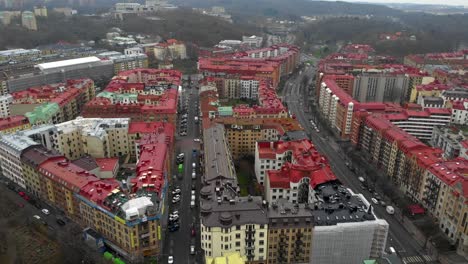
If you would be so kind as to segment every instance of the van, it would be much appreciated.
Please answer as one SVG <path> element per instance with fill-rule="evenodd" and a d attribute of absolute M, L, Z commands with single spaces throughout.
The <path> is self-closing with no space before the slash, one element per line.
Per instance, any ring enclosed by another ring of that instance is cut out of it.
<path fill-rule="evenodd" d="M 393 207 L 391 206 L 387 206 L 386 209 L 387 213 L 391 215 L 395 214 L 393 213 L 395 212 Z"/>
<path fill-rule="evenodd" d="M 388 253 L 389 252 L 391 254 L 396 254 L 396 250 L 392 247 L 389 247 Z"/>
<path fill-rule="evenodd" d="M 366 180 L 362 177 L 358 177 L 358 180 L 362 183 L 366 182 L 364 181 Z"/>
<path fill-rule="evenodd" d="M 194 171 L 192 174 L 192 179 L 196 179 L 196 173 Z"/>
<path fill-rule="evenodd" d="M 194 208 L 195 206 L 195 201 L 192 200 L 190 203 L 190 208 Z"/>

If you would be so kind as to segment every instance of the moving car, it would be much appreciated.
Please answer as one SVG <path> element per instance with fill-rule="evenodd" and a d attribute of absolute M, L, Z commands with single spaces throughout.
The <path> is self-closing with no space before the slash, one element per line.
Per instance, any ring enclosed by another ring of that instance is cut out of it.
<path fill-rule="evenodd" d="M 195 255 L 195 247 L 196 246 L 192 245 L 190 247 L 190 253 L 191 255 Z"/>
<path fill-rule="evenodd" d="M 66 224 L 63 220 L 59 219 L 56 220 L 57 224 L 59 224 L 60 226 L 64 226 Z"/>
<path fill-rule="evenodd" d="M 387 206 L 386 208 L 386 212 L 391 215 L 393 215 L 395 211 L 393 207 L 391 206 Z"/>
<path fill-rule="evenodd" d="M 33 216 L 33 217 L 38 220 L 42 219 L 39 217 L 41 216 L 36 215 Z"/>
<path fill-rule="evenodd" d="M 49 215 L 50 213 L 48 209 L 42 209 L 41 212 L 46 215 Z"/>
<path fill-rule="evenodd" d="M 200 139 L 196 138 L 192 140 L 195 142 L 200 142 Z"/>
<path fill-rule="evenodd" d="M 168 264 L 173 264 L 174 262 L 174 257 L 173 256 L 169 256 L 168 259 Z"/>

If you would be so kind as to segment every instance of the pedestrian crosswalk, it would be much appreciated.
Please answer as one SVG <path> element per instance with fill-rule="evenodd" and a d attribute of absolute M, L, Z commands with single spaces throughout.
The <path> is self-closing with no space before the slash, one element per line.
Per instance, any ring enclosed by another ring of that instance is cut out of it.
<path fill-rule="evenodd" d="M 403 257 L 403 263 L 406 264 L 412 264 L 425 263 L 436 262 L 437 260 L 431 256 L 427 255 L 422 255 L 420 256 L 413 256 Z"/>

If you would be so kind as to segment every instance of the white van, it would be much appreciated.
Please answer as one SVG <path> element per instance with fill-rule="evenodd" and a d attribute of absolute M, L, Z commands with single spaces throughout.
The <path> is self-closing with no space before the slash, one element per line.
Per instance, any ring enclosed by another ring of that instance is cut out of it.
<path fill-rule="evenodd" d="M 387 206 L 386 209 L 387 213 L 391 215 L 395 214 L 393 213 L 395 212 L 393 207 L 391 206 Z"/>
<path fill-rule="evenodd" d="M 389 252 L 391 254 L 396 254 L 396 250 L 392 247 L 389 247 L 388 253 Z"/>
<path fill-rule="evenodd" d="M 196 173 L 194 171 L 192 174 L 192 179 L 196 179 Z"/>

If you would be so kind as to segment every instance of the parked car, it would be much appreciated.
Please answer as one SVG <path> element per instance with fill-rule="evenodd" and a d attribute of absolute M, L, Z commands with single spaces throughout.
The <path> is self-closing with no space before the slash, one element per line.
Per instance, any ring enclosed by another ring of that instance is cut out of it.
<path fill-rule="evenodd" d="M 174 262 L 174 257 L 173 256 L 169 256 L 168 259 L 168 264 L 173 264 Z"/>
<path fill-rule="evenodd" d="M 42 209 L 41 212 L 46 215 L 49 215 L 50 213 L 48 209 Z"/>
<path fill-rule="evenodd" d="M 66 224 L 65 221 L 61 220 L 63 219 L 58 219 L 56 220 L 57 224 L 61 225 L 59 226 L 64 226 Z"/>
<path fill-rule="evenodd" d="M 196 233 L 196 231 L 194 227 L 192 227 L 191 230 L 191 236 L 194 237 L 195 237 Z"/>
<path fill-rule="evenodd" d="M 200 142 L 200 139 L 196 138 L 192 140 L 195 142 Z"/>
<path fill-rule="evenodd" d="M 41 218 L 40 216 L 36 215 L 33 216 L 33 217 L 38 220 L 42 219 Z"/>
<path fill-rule="evenodd" d="M 386 208 L 386 212 L 391 215 L 393 215 L 395 211 L 393 207 L 391 206 L 387 206 Z"/>
<path fill-rule="evenodd" d="M 173 204 L 180 202 L 180 197 L 175 197 L 172 199 L 172 203 L 175 203 Z"/>
<path fill-rule="evenodd" d="M 174 189 L 172 192 L 173 195 L 180 194 L 181 192 L 181 190 L 179 189 Z"/>
<path fill-rule="evenodd" d="M 379 204 L 378 200 L 374 198 L 371 198 L 371 201 L 375 204 Z"/>

